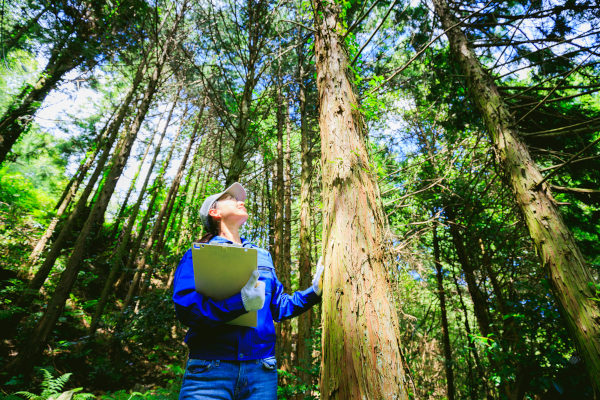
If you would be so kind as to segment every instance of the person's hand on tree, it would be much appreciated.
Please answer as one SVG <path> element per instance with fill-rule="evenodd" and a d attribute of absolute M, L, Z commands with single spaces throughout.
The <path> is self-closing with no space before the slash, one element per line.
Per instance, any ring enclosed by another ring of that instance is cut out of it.
<path fill-rule="evenodd" d="M 244 307 L 248 312 L 260 310 L 263 306 L 265 301 L 265 283 L 259 280 L 260 274 L 258 270 L 254 270 L 251 276 L 245 286 L 241 290 L 241 295 Z"/>
<path fill-rule="evenodd" d="M 313 288 L 316 293 L 321 297 L 323 285 L 323 273 L 324 267 L 322 263 L 322 257 L 320 257 L 317 264 L 317 269 L 314 276 L 312 283 Z"/>

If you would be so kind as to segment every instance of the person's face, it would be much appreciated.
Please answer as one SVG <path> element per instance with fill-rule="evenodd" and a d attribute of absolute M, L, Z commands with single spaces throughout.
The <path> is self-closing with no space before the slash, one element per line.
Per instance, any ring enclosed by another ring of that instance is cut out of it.
<path fill-rule="evenodd" d="M 248 214 L 243 201 L 239 201 L 229 194 L 225 194 L 217 201 L 215 209 L 208 212 L 218 221 L 222 221 L 227 225 L 232 225 L 232 224 L 240 226 L 244 224 L 248 218 Z"/>

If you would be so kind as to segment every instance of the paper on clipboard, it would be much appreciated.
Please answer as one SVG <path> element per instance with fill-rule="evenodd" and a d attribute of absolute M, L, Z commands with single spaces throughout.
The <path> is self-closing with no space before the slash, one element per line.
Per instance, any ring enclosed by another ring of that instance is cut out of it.
<path fill-rule="evenodd" d="M 257 267 L 257 250 L 252 248 L 216 245 L 201 243 L 194 243 L 192 247 L 192 256 L 196 291 L 215 300 L 223 300 L 239 292 L 248 281 L 252 273 Z M 229 324 L 253 327 L 257 327 L 257 312 L 253 311 L 242 315 L 227 323 Z"/>

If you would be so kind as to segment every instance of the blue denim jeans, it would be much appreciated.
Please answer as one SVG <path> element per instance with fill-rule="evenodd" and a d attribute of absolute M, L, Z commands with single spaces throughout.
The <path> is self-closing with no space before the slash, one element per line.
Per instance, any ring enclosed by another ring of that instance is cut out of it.
<path fill-rule="evenodd" d="M 277 400 L 277 372 L 275 356 L 263 359 L 244 361 L 211 360 L 189 359 L 187 364 L 179 397 L 180 400 L 204 399 L 209 400 Z"/>

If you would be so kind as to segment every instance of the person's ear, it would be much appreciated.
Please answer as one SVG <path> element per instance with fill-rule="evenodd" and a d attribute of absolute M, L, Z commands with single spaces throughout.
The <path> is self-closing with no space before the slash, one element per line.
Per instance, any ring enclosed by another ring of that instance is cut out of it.
<path fill-rule="evenodd" d="M 217 219 L 220 215 L 219 211 L 216 209 L 210 209 L 208 212 L 209 216 L 213 217 L 213 218 Z"/>

